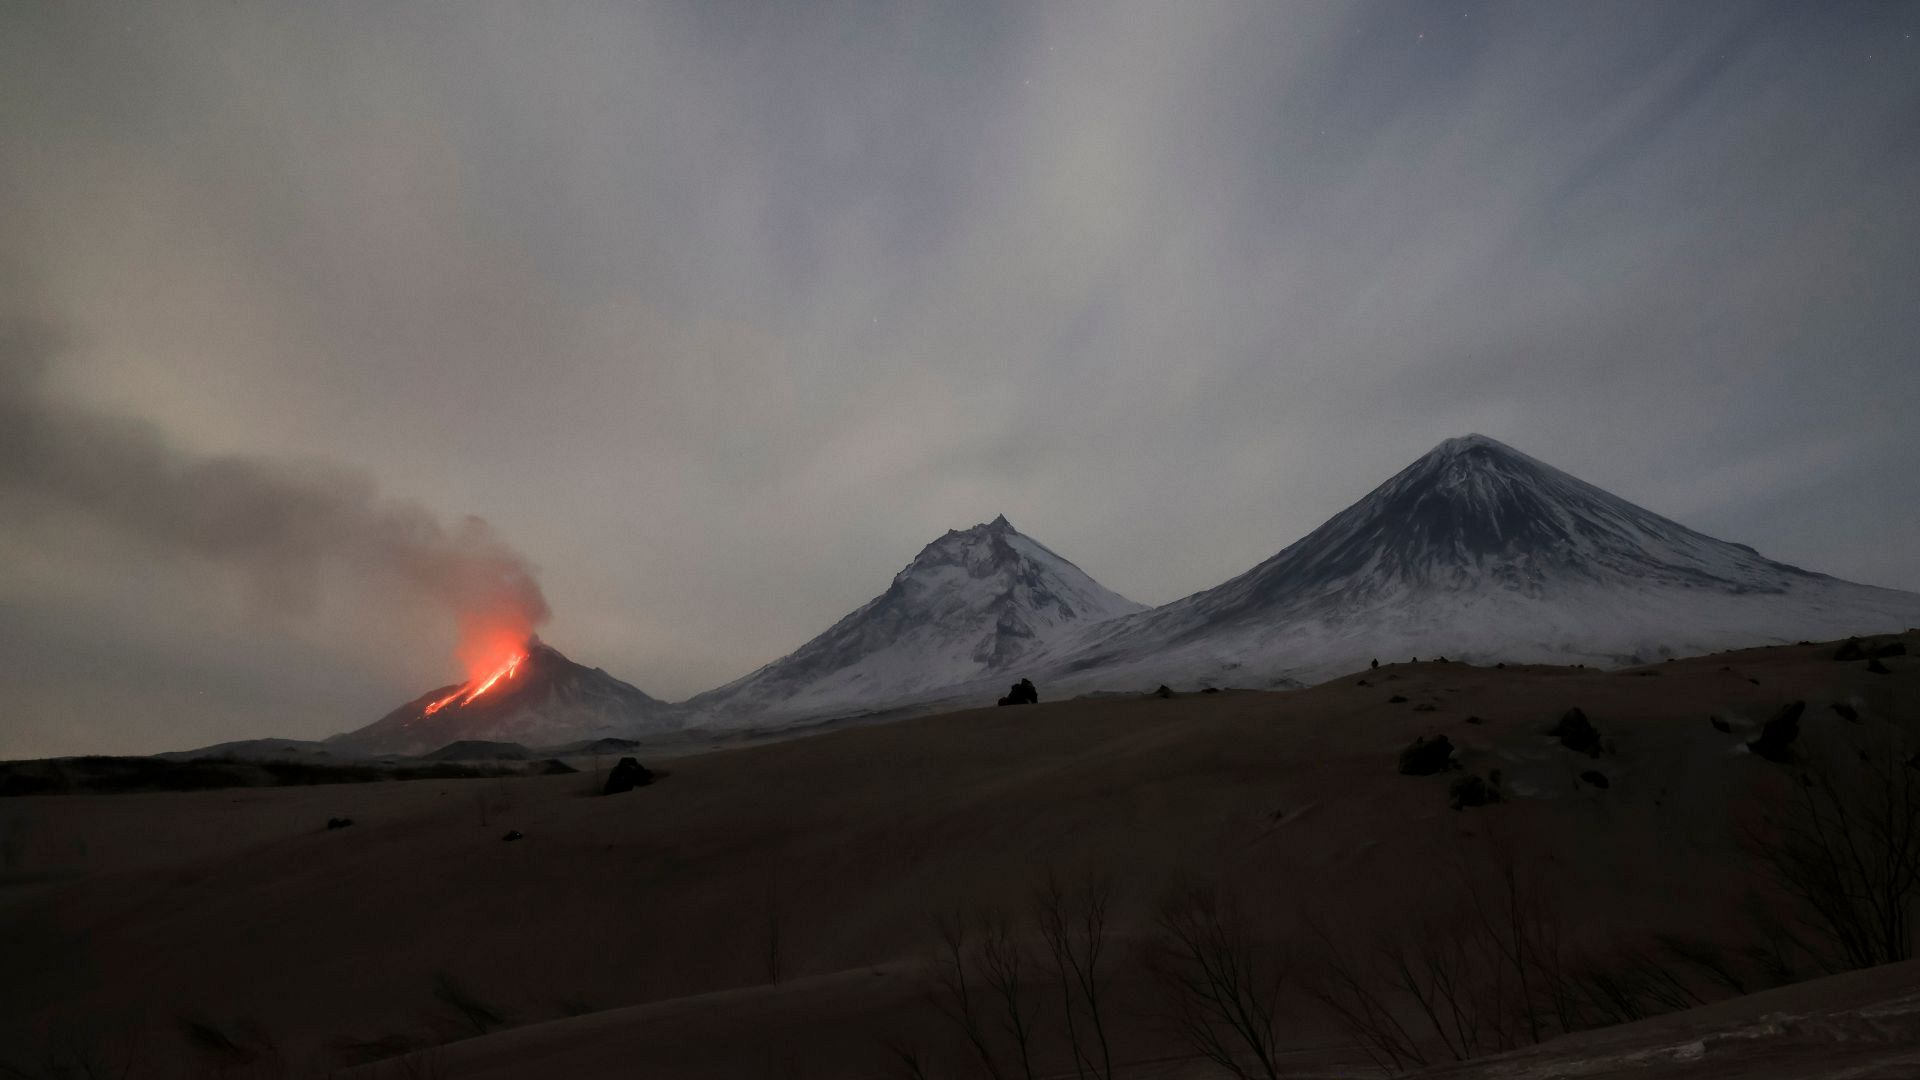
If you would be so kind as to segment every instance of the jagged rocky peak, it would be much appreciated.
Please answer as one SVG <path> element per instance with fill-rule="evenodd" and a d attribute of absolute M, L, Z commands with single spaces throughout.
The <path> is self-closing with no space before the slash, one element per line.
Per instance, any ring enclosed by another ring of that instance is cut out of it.
<path fill-rule="evenodd" d="M 988 575 L 995 569 L 1017 562 L 1022 556 L 1033 553 L 1022 548 L 1045 549 L 1022 535 L 1010 524 L 1003 514 L 988 522 L 963 530 L 952 530 L 925 546 L 898 576 L 905 577 L 932 567 L 962 564 L 976 576 Z"/>
<path fill-rule="evenodd" d="M 964 530 L 951 530 L 921 549 L 882 593 L 791 654 L 735 682 L 688 703 L 703 709 L 815 710 L 922 699 L 1016 667 L 1035 649 L 1083 625 L 1142 610 L 1142 606 L 1103 587 L 1071 562 L 1020 532 L 1002 515 Z"/>

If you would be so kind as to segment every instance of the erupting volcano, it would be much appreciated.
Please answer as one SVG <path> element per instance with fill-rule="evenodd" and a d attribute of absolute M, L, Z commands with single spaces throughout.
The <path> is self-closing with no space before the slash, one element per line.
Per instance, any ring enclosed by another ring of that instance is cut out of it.
<path fill-rule="evenodd" d="M 461 706 L 467 705 L 490 689 L 503 678 L 511 678 L 528 654 L 523 650 L 517 650 L 482 679 L 463 684 L 452 693 L 427 705 L 424 710 L 425 715 L 431 715 L 458 699 Z"/>
<path fill-rule="evenodd" d="M 470 676 L 459 684 L 440 687 L 399 707 L 368 727 L 334 737 L 329 742 L 360 753 L 417 754 L 460 740 L 514 741 L 537 747 L 606 736 L 632 737 L 674 728 L 667 705 L 599 669 L 577 664 L 530 634 L 520 638 L 494 637 L 490 652 L 472 637 L 462 651 Z"/>

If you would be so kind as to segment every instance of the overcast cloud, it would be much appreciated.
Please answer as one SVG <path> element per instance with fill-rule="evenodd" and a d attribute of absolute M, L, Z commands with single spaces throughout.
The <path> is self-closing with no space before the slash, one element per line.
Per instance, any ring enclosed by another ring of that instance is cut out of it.
<path fill-rule="evenodd" d="M 928 540 L 1001 513 L 1124 595 L 1157 604 L 1215 584 L 1279 550 L 1445 437 L 1479 430 L 1688 525 L 1851 580 L 1920 590 L 1920 6 L 1893 4 L 983 4 L 54 3 L 0 11 L 0 405 L 134 437 L 182 473 L 217 461 L 304 493 L 320 488 L 537 566 L 555 646 L 674 700 L 781 656 L 870 597 Z M 154 525 L 156 493 L 138 469 L 71 472 L 37 443 L 1 441 L 0 756 L 180 748 L 239 736 L 332 734 L 457 675 L 448 614 L 355 545 L 301 555 L 293 581 Z"/>

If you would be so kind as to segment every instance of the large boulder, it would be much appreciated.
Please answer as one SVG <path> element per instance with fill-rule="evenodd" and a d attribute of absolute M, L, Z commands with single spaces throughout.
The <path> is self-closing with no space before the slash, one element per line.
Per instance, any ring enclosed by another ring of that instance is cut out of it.
<path fill-rule="evenodd" d="M 1403 775 L 1432 775 L 1449 769 L 1452 765 L 1453 746 L 1446 735 L 1440 734 L 1430 740 L 1424 737 L 1417 737 L 1415 741 L 1400 752 L 1398 763 L 1398 772 Z"/>
<path fill-rule="evenodd" d="M 1502 798 L 1497 775 L 1490 781 L 1473 773 L 1456 778 L 1451 784 L 1449 790 L 1449 807 L 1455 810 L 1473 807 L 1479 807 L 1500 802 Z"/>
<path fill-rule="evenodd" d="M 997 705 L 1004 706 L 1026 704 L 1037 704 L 1039 700 L 1036 688 L 1029 679 L 1024 678 L 1018 682 L 1012 685 L 1008 695 L 998 699 Z"/>
<path fill-rule="evenodd" d="M 1558 739 L 1566 748 L 1598 758 L 1600 752 L 1600 735 L 1580 708 L 1575 707 L 1568 710 L 1548 734 Z"/>
<path fill-rule="evenodd" d="M 603 794 L 609 795 L 626 792 L 638 787 L 650 784 L 655 778 L 655 774 L 642 765 L 634 757 L 622 757 L 611 771 L 603 788 Z"/>
<path fill-rule="evenodd" d="M 1794 756 L 1790 745 L 1797 739 L 1799 732 L 1799 722 L 1805 708 L 1805 702 L 1795 701 L 1785 706 L 1764 724 L 1760 738 L 1747 743 L 1750 752 L 1771 761 L 1783 763 L 1792 761 Z"/>

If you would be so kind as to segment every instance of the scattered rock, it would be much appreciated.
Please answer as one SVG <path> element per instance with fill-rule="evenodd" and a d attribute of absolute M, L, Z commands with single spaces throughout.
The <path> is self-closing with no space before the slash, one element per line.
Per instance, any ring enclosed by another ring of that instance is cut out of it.
<path fill-rule="evenodd" d="M 1029 679 L 1024 678 L 1017 683 L 1012 684 L 1008 695 L 998 699 L 997 705 L 1004 706 L 1026 704 L 1037 704 L 1039 700 L 1036 689 Z"/>
<path fill-rule="evenodd" d="M 1860 641 L 1856 638 L 1851 637 L 1834 652 L 1832 659 L 1839 662 L 1848 662 L 1866 659 L 1867 655 Z"/>
<path fill-rule="evenodd" d="M 1469 774 L 1454 779 L 1449 788 L 1449 807 L 1455 810 L 1471 807 L 1479 807 L 1502 801 L 1497 778 L 1491 783 L 1477 775 Z"/>
<path fill-rule="evenodd" d="M 506 842 L 517 841 L 524 838 L 524 834 L 517 830 L 510 830 L 500 838 Z"/>
<path fill-rule="evenodd" d="M 1432 712 L 1437 711 L 1437 706 L 1429 703 L 1421 703 L 1415 705 L 1412 710 L 1415 712 Z"/>
<path fill-rule="evenodd" d="M 1454 748 L 1447 736 L 1443 734 L 1430 739 L 1418 737 L 1399 754 L 1398 772 L 1403 775 L 1432 775 L 1451 768 Z"/>
<path fill-rule="evenodd" d="M 353 819 L 346 817 L 335 817 L 329 819 L 326 826 L 327 830 L 335 830 L 352 826 L 354 823 Z"/>
<path fill-rule="evenodd" d="M 1405 703 L 1408 699 L 1403 695 L 1398 695 L 1396 694 L 1389 698 L 1388 703 L 1393 704 Z"/>
<path fill-rule="evenodd" d="M 1731 733 L 1731 726 L 1725 721 L 1716 716 L 1709 716 L 1709 722 L 1714 729 L 1723 733 Z"/>
<path fill-rule="evenodd" d="M 1604 774 L 1594 770 L 1580 772 L 1579 779 L 1597 788 L 1604 790 L 1610 788 L 1610 782 Z"/>
<path fill-rule="evenodd" d="M 1865 670 L 1870 673 L 1882 675 L 1890 674 L 1890 670 L 1876 658 L 1870 658 L 1868 662 Z"/>
<path fill-rule="evenodd" d="M 622 757 L 609 774 L 602 793 L 608 795 L 627 792 L 637 787 L 649 785 L 655 778 L 655 774 L 632 757 Z"/>
<path fill-rule="evenodd" d="M 1597 758 L 1600 752 L 1600 736 L 1581 709 L 1575 707 L 1568 710 L 1548 734 L 1559 739 L 1564 747 Z"/>
<path fill-rule="evenodd" d="M 1799 734 L 1799 721 L 1805 709 L 1805 702 L 1795 701 L 1786 705 L 1772 718 L 1764 724 L 1760 738 L 1747 743 L 1750 751 L 1768 760 L 1781 763 L 1793 761 L 1791 746 Z"/>
<path fill-rule="evenodd" d="M 1166 684 L 1162 684 L 1153 692 L 1153 696 L 1163 699 L 1169 699 L 1174 696 L 1174 692 Z"/>
<path fill-rule="evenodd" d="M 1845 703 L 1836 702 L 1831 705 L 1832 711 L 1841 718 L 1849 722 L 1858 722 L 1858 713 L 1854 707 Z"/>

